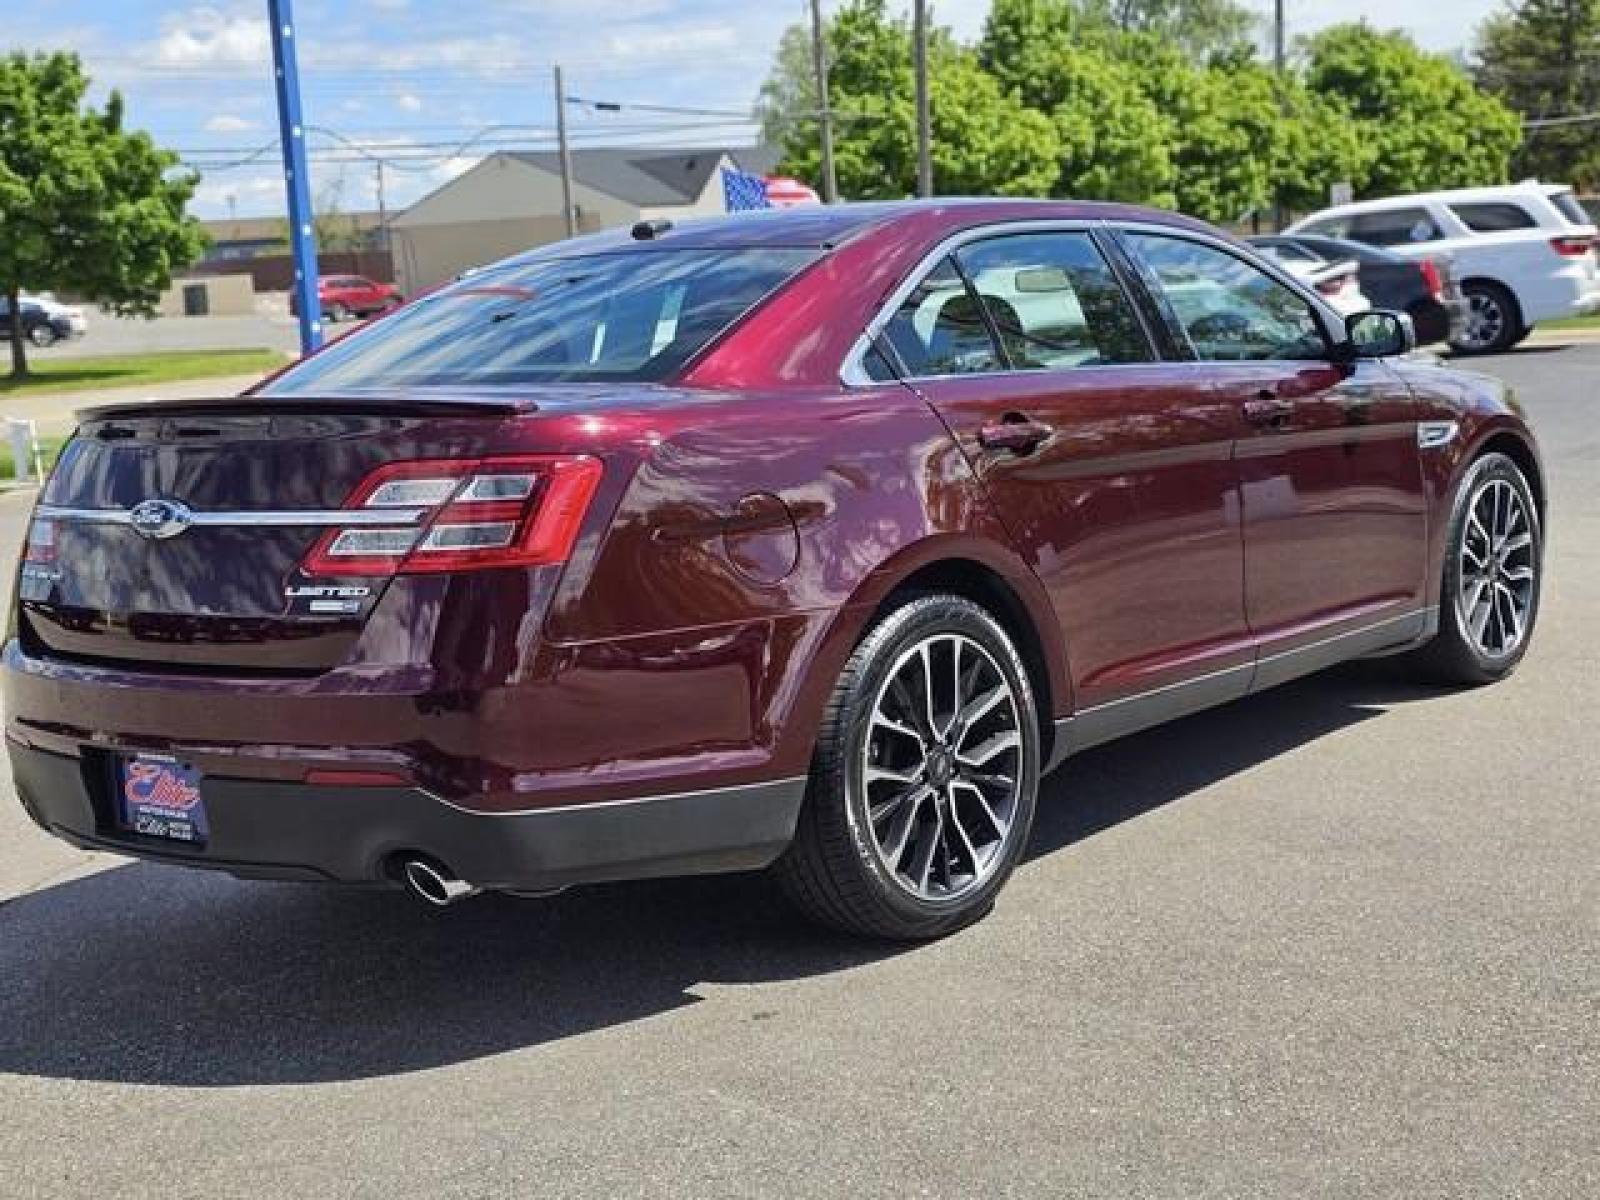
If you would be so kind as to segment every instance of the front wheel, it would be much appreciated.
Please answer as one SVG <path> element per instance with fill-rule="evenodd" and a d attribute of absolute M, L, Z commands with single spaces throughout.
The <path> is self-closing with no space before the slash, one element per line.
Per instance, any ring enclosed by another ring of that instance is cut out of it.
<path fill-rule="evenodd" d="M 775 869 L 787 895 L 810 916 L 848 932 L 904 940 L 941 937 L 987 913 L 1026 847 L 1035 808 L 1040 762 L 1040 727 L 1027 673 L 1009 636 L 987 611 L 961 596 L 934 593 L 909 600 L 874 625 L 847 663 L 825 714 L 794 843 Z"/>
<path fill-rule="evenodd" d="M 38 325 L 29 330 L 28 337 L 33 345 L 40 348 L 48 348 L 56 344 L 60 337 L 50 325 Z"/>
<path fill-rule="evenodd" d="M 1447 531 L 1439 632 L 1434 641 L 1416 653 L 1416 664 L 1424 675 L 1439 682 L 1470 685 L 1496 681 L 1511 673 L 1526 653 L 1538 611 L 1542 579 L 1543 541 L 1538 511 L 1527 480 L 1512 458 L 1492 452 L 1473 462 L 1462 480 Z"/>

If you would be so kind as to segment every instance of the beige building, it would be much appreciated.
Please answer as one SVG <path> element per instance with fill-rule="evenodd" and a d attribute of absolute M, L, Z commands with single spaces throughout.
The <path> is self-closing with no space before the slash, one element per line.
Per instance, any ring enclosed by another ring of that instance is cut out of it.
<path fill-rule="evenodd" d="M 407 296 L 449 280 L 468 269 L 565 237 L 559 156 L 554 153 L 499 153 L 491 155 L 390 222 L 397 282 Z M 624 148 L 580 148 L 573 151 L 574 200 L 580 233 L 631 225 L 641 220 L 712 215 L 725 211 L 720 167 L 770 174 L 776 155 L 763 147 L 678 149 Z"/>
<path fill-rule="evenodd" d="M 165 317 L 252 315 L 256 310 L 256 293 L 251 277 L 247 275 L 198 275 L 182 278 L 160 295 L 157 305 L 158 314 Z"/>

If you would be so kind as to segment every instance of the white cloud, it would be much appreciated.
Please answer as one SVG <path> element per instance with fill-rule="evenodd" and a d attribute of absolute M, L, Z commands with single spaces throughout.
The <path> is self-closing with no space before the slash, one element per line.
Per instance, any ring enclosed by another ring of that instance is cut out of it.
<path fill-rule="evenodd" d="M 185 67 L 208 66 L 256 66 L 269 61 L 271 52 L 268 25 L 264 18 L 238 13 L 228 13 L 213 7 L 201 6 L 170 15 L 163 20 L 163 32 L 155 47 L 155 58 L 161 65 Z"/>
<path fill-rule="evenodd" d="M 738 30 L 729 25 L 714 25 L 681 30 L 644 30 L 613 35 L 606 40 L 609 53 L 619 58 L 653 60 L 690 56 L 714 50 L 732 49 L 739 44 Z"/>
<path fill-rule="evenodd" d="M 205 123 L 203 128 L 206 132 L 217 133 L 233 133 L 251 131 L 261 128 L 257 122 L 231 114 L 224 113 L 210 117 Z"/>
<path fill-rule="evenodd" d="M 424 106 L 422 100 L 414 94 L 407 92 L 399 95 L 395 102 L 398 108 L 405 112 L 414 114 L 421 112 Z"/>
<path fill-rule="evenodd" d="M 460 176 L 483 160 L 479 157 L 456 157 L 447 160 L 432 169 L 428 174 L 439 184 L 448 182 Z"/>
<path fill-rule="evenodd" d="M 244 176 L 233 174 L 204 178 L 196 189 L 193 206 L 196 214 L 204 218 L 227 215 L 230 210 L 230 200 L 241 216 L 274 211 L 284 200 L 284 183 L 281 174 L 262 174 Z"/>

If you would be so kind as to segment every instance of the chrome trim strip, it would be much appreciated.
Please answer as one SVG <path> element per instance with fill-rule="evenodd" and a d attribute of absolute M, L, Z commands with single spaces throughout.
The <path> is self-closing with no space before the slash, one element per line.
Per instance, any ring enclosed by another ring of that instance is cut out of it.
<path fill-rule="evenodd" d="M 1459 422 L 1446 420 L 1444 421 L 1427 421 L 1419 422 L 1416 429 L 1416 437 L 1418 448 L 1424 450 L 1437 449 L 1449 445 L 1459 434 Z"/>
<path fill-rule="evenodd" d="M 1347 640 L 1375 633 L 1389 626 L 1417 620 L 1419 617 L 1428 620 L 1431 614 L 1436 613 L 1438 606 L 1427 606 L 1299 646 L 1280 651 L 1257 659 L 1256 666 L 1258 670 L 1263 665 L 1273 663 Z"/>
<path fill-rule="evenodd" d="M 187 525 L 195 527 L 363 527 L 417 525 L 429 510 L 422 508 L 393 508 L 389 509 L 315 510 L 223 510 L 191 513 Z M 36 518 L 70 522 L 128 526 L 132 524 L 132 510 L 40 505 L 35 512 Z"/>
<path fill-rule="evenodd" d="M 659 802 L 666 802 L 722 793 L 750 792 L 768 789 L 804 787 L 810 779 L 804 775 L 680 792 L 619 798 L 611 800 L 492 812 L 467 808 L 426 789 L 417 789 L 444 806 L 471 816 L 492 818 L 529 816 L 592 811 Z"/>
<path fill-rule="evenodd" d="M 1371 634 L 1388 626 L 1416 620 L 1419 616 L 1427 620 L 1436 619 L 1438 606 L 1428 606 L 1322 639 L 1284 650 L 1240 664 L 1207 673 L 1076 711 L 1067 718 L 1095 715 L 1122 705 L 1145 700 L 1167 692 L 1223 678 L 1242 671 L 1253 672 L 1263 664 L 1269 664 L 1348 639 Z"/>
<path fill-rule="evenodd" d="M 1077 717 L 1095 716 L 1125 705 L 1148 700 L 1166 693 L 1197 686 L 1209 682 L 1221 680 L 1240 673 L 1253 674 L 1256 666 L 1256 660 L 1252 660 L 1133 694 L 1077 711 L 1071 715 Z"/>
<path fill-rule="evenodd" d="M 1089 707 L 1053 721 L 1053 752 L 1044 770 L 1053 770 L 1068 758 L 1081 751 L 1247 695 L 1259 693 L 1301 674 L 1308 674 L 1341 660 L 1336 657 L 1304 670 L 1277 676 L 1273 670 L 1276 665 L 1306 658 L 1317 660 L 1319 652 L 1343 642 L 1367 638 L 1395 626 L 1418 622 L 1417 641 L 1437 631 L 1438 606 L 1428 606 L 1256 659 Z M 1104 725 L 1107 715 L 1116 723 L 1118 710 L 1128 706 L 1134 717 L 1125 724 Z M 1227 683 L 1239 684 L 1244 673 L 1250 678 L 1243 688 L 1218 696 L 1216 691 Z M 1177 700 L 1178 708 L 1145 711 L 1165 696 Z M 1354 657 L 1383 650 L 1378 645 Z M 1393 644 L 1402 649 L 1413 642 L 1403 640 Z"/>

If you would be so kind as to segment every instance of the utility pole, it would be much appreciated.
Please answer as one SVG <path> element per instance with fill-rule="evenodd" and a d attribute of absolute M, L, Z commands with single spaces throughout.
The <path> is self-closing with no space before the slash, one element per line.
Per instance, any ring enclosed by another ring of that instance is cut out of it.
<path fill-rule="evenodd" d="M 1274 58 L 1275 78 L 1280 114 L 1284 113 L 1287 107 L 1285 20 L 1285 0 L 1275 0 L 1274 15 Z M 1277 184 L 1274 191 L 1274 231 L 1281 231 L 1287 223 L 1287 214 L 1281 184 Z"/>
<path fill-rule="evenodd" d="M 562 68 L 558 64 L 553 69 L 555 93 L 557 134 L 559 151 L 566 237 L 573 237 L 577 232 L 576 214 L 573 199 L 573 185 L 571 155 L 567 132 L 566 115 L 567 100 L 564 88 Z"/>
<path fill-rule="evenodd" d="M 916 103 L 918 166 L 918 196 L 929 197 L 933 195 L 933 181 L 931 155 L 931 126 L 927 71 L 927 46 L 928 36 L 926 0 L 914 0 L 914 64 Z"/>
<path fill-rule="evenodd" d="M 322 337 L 322 316 L 318 285 L 318 268 L 299 82 L 292 0 L 267 0 L 275 70 L 275 84 L 287 197 L 290 241 L 295 267 L 294 292 L 298 318 L 302 353 L 308 355 L 320 348 Z"/>
<path fill-rule="evenodd" d="M 813 62 L 819 109 L 823 198 L 825 203 L 832 204 L 838 202 L 837 183 L 833 149 L 833 127 L 828 76 L 828 68 L 820 0 L 811 0 Z"/>
<path fill-rule="evenodd" d="M 386 253 L 389 249 L 389 237 L 385 182 L 385 165 L 382 159 L 378 159 L 375 164 L 376 178 L 376 195 L 379 219 L 380 243 L 381 247 Z"/>

